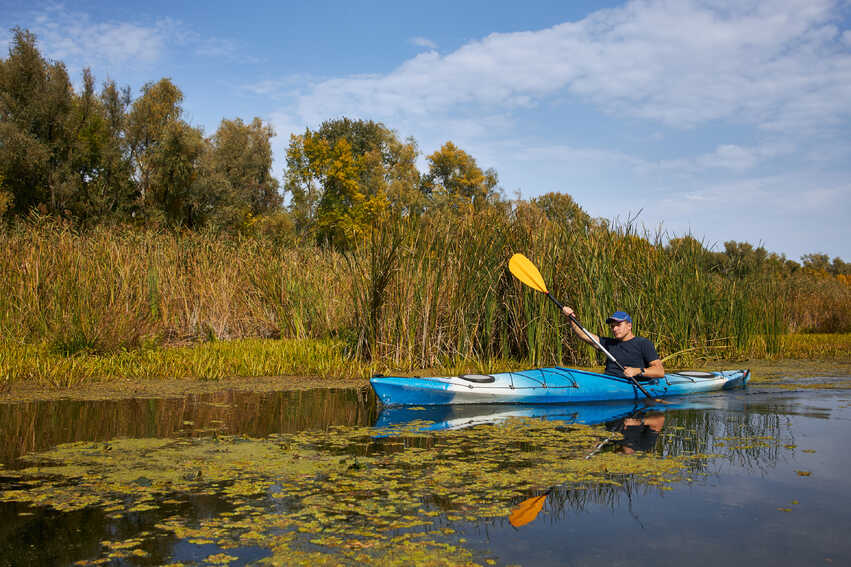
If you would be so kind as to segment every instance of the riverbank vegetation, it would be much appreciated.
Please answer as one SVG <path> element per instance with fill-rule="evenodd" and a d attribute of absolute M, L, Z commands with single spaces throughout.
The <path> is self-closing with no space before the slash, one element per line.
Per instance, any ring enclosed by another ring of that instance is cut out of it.
<path fill-rule="evenodd" d="M 808 321 L 818 320 L 825 298 L 811 293 L 812 286 L 831 284 L 838 310 L 847 288 L 824 282 L 828 276 L 803 268 L 788 274 L 761 271 L 740 277 L 715 270 L 696 270 L 693 253 L 703 248 L 662 245 L 608 226 L 592 225 L 574 229 L 541 218 L 530 224 L 520 215 L 489 211 L 460 216 L 448 215 L 376 229 L 372 238 L 344 252 L 308 244 L 282 248 L 269 238 L 134 228 L 101 227 L 81 232 L 53 220 L 36 219 L 7 226 L 2 232 L 0 299 L 0 366 L 7 382 L 31 379 L 57 388 L 110 377 L 217 378 L 285 374 L 361 377 L 371 372 L 441 367 L 492 370 L 513 365 L 563 364 L 592 366 L 600 361 L 568 331 L 565 320 L 543 298 L 524 289 L 506 270 L 506 258 L 518 249 L 538 260 L 554 294 L 575 306 L 587 324 L 599 332 L 611 304 L 635 313 L 637 332 L 652 338 L 669 366 L 691 365 L 715 358 L 766 357 L 837 358 L 848 355 L 848 334 L 802 334 Z M 640 268 L 649 264 L 660 266 L 655 273 Z M 528 203 L 522 206 L 527 214 L 535 205 Z"/>
<path fill-rule="evenodd" d="M 138 98 L 108 81 L 98 95 L 92 74 L 84 72 L 82 93 L 75 93 L 63 64 L 43 59 L 31 34 L 17 29 L 7 59 L 0 61 L 0 339 L 0 389 L 23 379 L 58 388 L 121 376 L 217 379 L 226 376 L 285 374 L 352 376 L 427 368 L 474 368 L 484 371 L 516 365 L 560 364 L 594 366 L 600 359 L 571 333 L 564 318 L 543 299 L 518 284 L 506 269 L 512 253 L 523 252 L 539 266 L 553 294 L 573 306 L 589 328 L 603 333 L 602 320 L 617 307 L 635 315 L 635 331 L 652 339 L 670 367 L 727 357 L 843 357 L 849 350 L 831 338 L 800 338 L 799 333 L 851 333 L 851 265 L 814 252 L 799 263 L 744 242 L 727 242 L 720 252 L 691 237 L 639 231 L 634 218 L 619 222 L 591 218 L 567 193 L 553 193 L 527 200 L 507 200 L 500 191 L 496 171 L 480 169 L 474 158 L 450 142 L 426 157 L 427 171 L 418 171 L 416 143 L 375 122 L 338 118 L 290 139 L 283 182 L 272 177 L 271 128 L 261 121 L 224 120 L 211 137 L 182 120 L 182 92 L 168 79 L 146 85 Z"/>

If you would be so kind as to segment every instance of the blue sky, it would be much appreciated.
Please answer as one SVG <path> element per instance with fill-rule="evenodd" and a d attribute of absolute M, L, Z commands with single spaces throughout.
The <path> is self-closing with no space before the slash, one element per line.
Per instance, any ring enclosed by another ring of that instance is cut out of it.
<path fill-rule="evenodd" d="M 804 253 L 818 252 L 851 260 L 851 5 L 848 0 L 571 2 L 561 1 L 433 1 L 422 3 L 391 1 L 161 2 L 0 2 L 0 43 L 5 56 L 12 26 L 20 26 L 36 33 L 43 55 L 64 62 L 77 82 L 84 67 L 91 67 L 98 82 L 110 77 L 138 94 L 143 83 L 169 76 L 184 92 L 185 119 L 212 135 L 222 118 L 261 118 L 275 127 L 275 174 L 281 178 L 289 135 L 342 116 L 379 120 L 403 137 L 414 137 L 424 157 L 449 140 L 498 172 L 506 197 L 530 198 L 553 190 L 568 193 L 592 216 L 623 220 L 634 216 L 649 229 L 680 235 L 690 233 L 717 250 L 728 240 L 747 241 L 797 260 Z"/>

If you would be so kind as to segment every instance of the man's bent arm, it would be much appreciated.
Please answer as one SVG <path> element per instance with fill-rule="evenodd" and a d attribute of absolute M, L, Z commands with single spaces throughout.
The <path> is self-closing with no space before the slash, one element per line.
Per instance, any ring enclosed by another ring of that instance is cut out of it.
<path fill-rule="evenodd" d="M 588 336 L 570 316 L 574 314 L 574 312 L 569 306 L 563 306 L 562 312 L 569 318 L 573 330 L 583 341 L 596 347 L 595 342 L 600 342 L 600 337 L 589 331 L 588 333 L 593 339 L 589 338 Z"/>

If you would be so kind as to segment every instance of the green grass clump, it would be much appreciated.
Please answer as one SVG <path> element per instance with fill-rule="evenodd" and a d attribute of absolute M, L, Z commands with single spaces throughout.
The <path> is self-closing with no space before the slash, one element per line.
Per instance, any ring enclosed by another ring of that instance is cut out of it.
<path fill-rule="evenodd" d="M 851 333 L 798 333 L 781 336 L 781 354 L 785 357 L 799 359 L 847 360 L 851 359 Z"/>
<path fill-rule="evenodd" d="M 45 345 L 25 345 L 3 344 L 0 348 L 0 375 L 9 384 L 16 381 L 29 381 L 52 388 L 65 388 L 77 386 L 93 380 L 104 381 L 119 379 L 139 380 L 176 379 L 219 380 L 226 377 L 253 377 L 290 375 L 341 378 L 362 377 L 369 372 L 366 365 L 352 359 L 341 341 L 305 339 L 269 340 L 257 339 L 242 339 L 170 348 L 144 348 L 105 354 L 82 354 L 66 356 L 57 353 Z"/>

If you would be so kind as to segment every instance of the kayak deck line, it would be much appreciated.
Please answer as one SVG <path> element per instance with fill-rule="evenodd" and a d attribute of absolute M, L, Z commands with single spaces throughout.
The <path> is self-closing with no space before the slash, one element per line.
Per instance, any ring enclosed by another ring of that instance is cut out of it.
<path fill-rule="evenodd" d="M 567 403 L 615 400 L 633 400 L 642 398 L 641 390 L 627 378 L 562 367 L 547 367 L 521 371 L 441 377 L 397 377 L 375 376 L 369 381 L 383 405 L 424 405 L 494 403 Z M 685 395 L 745 386 L 750 374 L 750 370 L 729 370 L 716 372 L 686 371 L 679 373 L 668 373 L 663 377 L 640 382 L 655 397 Z"/>
<path fill-rule="evenodd" d="M 578 384 L 568 373 L 564 378 L 571 381 L 569 384 L 547 384 L 546 377 L 542 375 L 541 380 L 537 381 L 537 385 L 521 386 L 514 385 L 514 375 L 520 373 L 510 372 L 505 373 L 511 381 L 507 386 L 510 389 L 539 388 L 579 388 Z M 456 383 L 453 379 L 458 378 L 467 381 L 466 375 L 460 375 L 456 377 L 440 377 L 418 378 L 418 380 L 433 381 L 438 381 L 442 383 Z M 484 382 L 473 382 L 469 384 L 462 384 L 471 388 L 486 388 L 486 384 L 492 384 L 496 382 L 496 377 L 493 375 L 476 375 L 479 376 L 489 376 L 491 380 Z M 535 380 L 533 376 L 524 374 L 524 377 Z M 499 388 L 504 386 L 495 385 L 494 388 Z"/>

